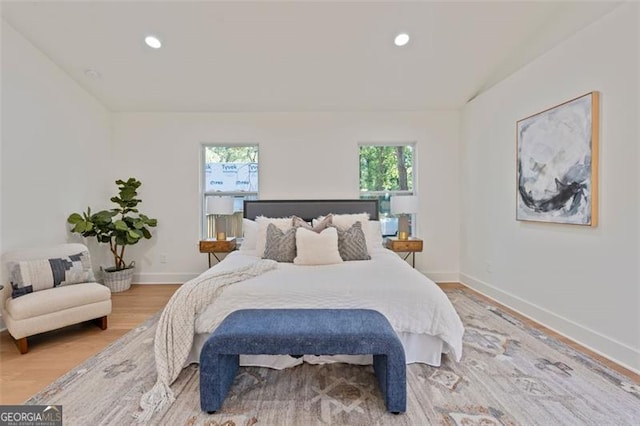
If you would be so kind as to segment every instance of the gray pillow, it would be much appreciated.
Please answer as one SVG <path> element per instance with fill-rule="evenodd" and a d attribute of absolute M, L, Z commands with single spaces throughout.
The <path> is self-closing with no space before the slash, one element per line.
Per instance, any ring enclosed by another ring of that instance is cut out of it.
<path fill-rule="evenodd" d="M 314 224 L 313 226 L 304 220 L 296 216 L 292 216 L 293 221 L 292 222 L 293 227 L 302 227 L 317 233 L 321 232 L 332 224 L 332 216 L 333 215 L 329 214 L 319 221 L 314 220 Z"/>
<path fill-rule="evenodd" d="M 270 223 L 267 227 L 265 249 L 263 257 L 265 259 L 270 259 L 279 262 L 287 262 L 292 263 L 296 255 L 296 228 L 292 228 L 284 232 L 274 225 Z"/>
<path fill-rule="evenodd" d="M 351 227 L 343 231 L 337 228 L 338 234 L 338 247 L 341 258 L 345 261 L 366 260 L 371 259 L 367 249 L 365 234 L 362 228 L 362 223 L 359 221 L 354 223 Z"/>

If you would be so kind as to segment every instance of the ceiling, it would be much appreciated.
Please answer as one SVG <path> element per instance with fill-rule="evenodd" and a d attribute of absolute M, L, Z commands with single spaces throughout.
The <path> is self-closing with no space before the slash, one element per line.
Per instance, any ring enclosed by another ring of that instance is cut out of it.
<path fill-rule="evenodd" d="M 461 2 L 357 2 L 297 1 L 293 2 L 141 1 L 85 1 L 2 1 L 3 26 L 9 24 L 112 111 L 184 112 L 398 110 L 455 109 L 547 50 L 616 7 L 618 2 L 489 2 L 483 1 Z M 149 32 L 158 35 L 164 42 L 163 49 L 151 50 L 142 41 Z M 393 36 L 402 30 L 413 37 L 406 47 L 394 47 Z M 98 71 L 100 78 L 87 76 L 86 69 Z"/>

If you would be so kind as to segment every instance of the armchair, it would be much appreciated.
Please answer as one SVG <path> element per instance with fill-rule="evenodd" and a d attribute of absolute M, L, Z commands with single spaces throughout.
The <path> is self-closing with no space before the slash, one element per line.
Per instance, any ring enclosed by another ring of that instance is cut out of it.
<path fill-rule="evenodd" d="M 63 244 L 52 247 L 7 252 L 2 255 L 2 283 L 5 287 L 0 292 L 1 311 L 3 319 L 20 352 L 24 354 L 28 352 L 27 337 L 93 319 L 102 330 L 107 329 L 107 317 L 111 312 L 111 293 L 108 288 L 98 283 L 94 282 L 87 247 L 81 244 Z M 17 290 L 12 287 L 11 281 L 21 281 L 15 277 L 23 278 Z M 83 253 L 82 259 L 75 262 L 79 253 Z M 89 282 L 78 282 L 83 277 L 88 278 Z M 85 265 L 86 275 L 77 272 L 82 270 Z M 78 261 L 83 264 L 78 268 Z"/>

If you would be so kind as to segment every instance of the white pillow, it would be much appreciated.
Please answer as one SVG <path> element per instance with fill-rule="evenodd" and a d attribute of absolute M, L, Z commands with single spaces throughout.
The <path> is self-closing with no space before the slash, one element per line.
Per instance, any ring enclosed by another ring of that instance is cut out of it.
<path fill-rule="evenodd" d="M 368 229 L 369 213 L 360 213 L 358 214 L 333 214 L 332 223 L 339 229 L 345 231 L 347 230 L 357 222 L 361 222 L 363 229 Z"/>
<path fill-rule="evenodd" d="M 293 222 L 291 217 L 285 218 L 269 218 L 262 216 L 258 216 L 255 221 L 257 224 L 257 228 L 256 245 L 255 249 L 258 257 L 263 257 L 266 243 L 266 231 L 269 224 L 272 223 L 279 229 L 284 232 L 293 227 L 292 222 Z"/>
<path fill-rule="evenodd" d="M 371 252 L 371 249 L 376 249 L 383 248 L 384 243 L 381 230 L 381 225 L 380 221 L 369 220 L 369 227 L 363 227 L 366 242 L 368 251 Z"/>
<path fill-rule="evenodd" d="M 303 265 L 321 265 L 342 263 L 343 261 L 339 254 L 338 245 L 338 234 L 336 228 L 331 227 L 325 229 L 319 233 L 300 227 L 296 230 L 296 245 L 297 255 L 294 260 L 294 264 Z"/>
<path fill-rule="evenodd" d="M 243 219 L 243 234 L 244 238 L 242 243 L 238 251 L 244 251 L 255 250 L 257 241 L 258 224 L 254 221 L 244 218 Z"/>

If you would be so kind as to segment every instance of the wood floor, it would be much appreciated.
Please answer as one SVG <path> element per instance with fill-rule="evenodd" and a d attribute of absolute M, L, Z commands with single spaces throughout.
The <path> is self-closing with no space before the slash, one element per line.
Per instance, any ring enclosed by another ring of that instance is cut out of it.
<path fill-rule="evenodd" d="M 29 352 L 21 356 L 6 330 L 0 334 L 0 404 L 20 404 L 58 378 L 114 341 L 161 309 L 179 285 L 133 285 L 129 291 L 112 294 L 113 311 L 109 318 L 109 328 L 104 331 L 90 323 L 73 326 L 29 338 Z M 522 320 L 526 325 L 537 328 L 598 360 L 609 367 L 625 375 L 635 382 L 640 382 L 640 376 L 548 329 L 487 298 L 478 294 L 481 297 L 500 306 L 512 315 Z M 440 284 L 445 289 L 462 289 L 466 291 L 473 292 L 461 283 Z"/>
<path fill-rule="evenodd" d="M 93 323 L 79 324 L 62 329 L 29 337 L 29 353 L 21 355 L 7 331 L 0 332 L 0 404 L 20 404 L 55 380 L 107 346 L 163 308 L 179 285 L 132 285 L 128 291 L 112 294 L 112 313 L 108 318 L 108 329 L 103 331 Z"/>

